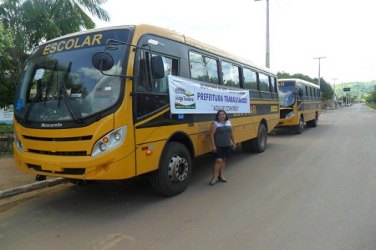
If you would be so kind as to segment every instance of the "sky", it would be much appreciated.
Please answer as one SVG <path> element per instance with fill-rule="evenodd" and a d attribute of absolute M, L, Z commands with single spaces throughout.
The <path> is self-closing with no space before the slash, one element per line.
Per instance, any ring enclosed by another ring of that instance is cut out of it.
<path fill-rule="evenodd" d="M 269 0 L 270 40 L 270 68 L 275 72 L 300 73 L 317 79 L 319 71 L 319 60 L 313 58 L 324 57 L 320 62 L 320 76 L 333 85 L 347 82 L 376 80 L 376 0 Z M 108 0 L 102 7 L 110 14 L 111 22 L 104 22 L 94 19 L 98 27 L 139 24 L 144 23 L 174 30 L 187 36 L 219 48 L 249 60 L 260 66 L 265 66 L 266 42 L 266 0 L 257 1 L 251 0 L 233 0 L 229 1 L 199 0 L 180 1 L 174 0 L 146 0 L 140 1 Z"/>

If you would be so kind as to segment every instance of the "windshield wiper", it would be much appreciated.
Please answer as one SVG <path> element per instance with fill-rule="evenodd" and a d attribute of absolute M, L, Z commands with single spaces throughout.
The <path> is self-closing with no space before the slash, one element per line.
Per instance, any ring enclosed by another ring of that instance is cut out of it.
<path fill-rule="evenodd" d="M 29 105 L 25 113 L 25 115 L 23 121 L 25 123 L 26 123 L 30 115 L 32 108 L 34 105 L 40 98 L 43 93 L 44 88 L 43 84 L 40 90 L 41 91 L 37 91 L 37 95 L 35 96 L 33 100 Z M 46 96 L 44 97 L 44 101 L 46 102 L 49 89 L 50 84 L 51 86 L 52 75 L 49 81 L 49 83 L 46 89 Z M 54 72 L 56 70 L 57 66 L 57 61 L 55 60 L 54 68 Z M 38 90 L 38 87 L 37 88 Z"/>
<path fill-rule="evenodd" d="M 78 117 L 71 105 L 69 98 L 67 95 L 67 91 L 65 82 L 71 70 L 72 62 L 69 62 L 69 64 L 67 70 L 66 70 L 62 80 L 60 81 L 59 88 L 59 92 L 58 107 L 60 106 L 60 102 L 62 98 L 64 102 L 67 107 L 68 111 L 69 111 L 72 118 L 76 123 L 82 123 L 82 120 L 79 118 Z"/>
<path fill-rule="evenodd" d="M 50 76 L 47 87 L 46 86 L 46 91 L 44 99 L 44 106 L 45 106 L 48 99 L 48 96 L 50 89 L 51 84 L 53 79 L 52 80 L 53 76 L 53 73 Z M 52 72 L 57 72 L 56 71 L 57 67 L 57 60 L 55 60 L 55 62 L 54 67 Z"/>
<path fill-rule="evenodd" d="M 43 85 L 42 88 L 39 92 L 38 90 L 37 93 L 33 100 L 32 101 L 29 105 L 25 113 L 25 115 L 23 121 L 25 123 L 26 123 L 31 112 L 32 108 L 37 101 L 41 96 L 43 92 Z"/>

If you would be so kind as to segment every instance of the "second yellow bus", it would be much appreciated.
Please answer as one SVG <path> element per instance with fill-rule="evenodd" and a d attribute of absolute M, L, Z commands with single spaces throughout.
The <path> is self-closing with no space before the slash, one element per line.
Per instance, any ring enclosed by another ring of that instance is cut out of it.
<path fill-rule="evenodd" d="M 310 82 L 300 79 L 278 79 L 280 107 L 280 121 L 277 128 L 288 128 L 293 130 L 297 134 L 302 133 L 305 125 L 309 127 L 317 127 L 319 116 L 321 111 L 320 88 L 319 86 Z"/>

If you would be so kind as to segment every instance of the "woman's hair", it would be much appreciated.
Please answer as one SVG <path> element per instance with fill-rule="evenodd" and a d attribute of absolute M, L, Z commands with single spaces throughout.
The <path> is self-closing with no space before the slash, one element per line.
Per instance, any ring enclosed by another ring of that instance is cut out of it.
<path fill-rule="evenodd" d="M 219 121 L 219 115 L 222 111 L 224 113 L 226 117 L 225 120 L 227 121 L 228 120 L 228 116 L 226 112 L 223 110 L 218 110 L 218 112 L 217 112 L 215 117 L 215 121 Z"/>

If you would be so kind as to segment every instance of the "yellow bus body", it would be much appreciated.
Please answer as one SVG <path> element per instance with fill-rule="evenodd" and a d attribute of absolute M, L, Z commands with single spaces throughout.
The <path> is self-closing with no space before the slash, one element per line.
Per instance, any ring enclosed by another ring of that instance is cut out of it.
<path fill-rule="evenodd" d="M 277 128 L 285 128 L 296 129 L 296 133 L 301 133 L 301 122 L 305 123 L 311 127 L 316 127 L 321 111 L 320 88 L 316 85 L 306 81 L 299 79 L 278 79 L 279 87 L 280 92 L 287 82 L 293 82 L 297 92 L 295 98 L 294 104 L 290 107 L 280 106 L 280 121 L 278 124 Z M 287 117 L 287 113 L 294 112 L 294 116 Z M 301 90 L 301 95 L 299 98 L 299 87 Z"/>
<path fill-rule="evenodd" d="M 14 147 L 14 155 L 17 166 L 21 171 L 34 174 L 85 180 L 121 180 L 152 172 L 160 168 L 161 158 L 168 142 L 175 141 L 185 145 L 193 158 L 211 152 L 209 134 L 210 120 L 187 122 L 174 125 L 156 126 L 147 125 L 157 118 L 170 113 L 170 109 L 167 107 L 156 112 L 144 119 L 135 122 L 133 111 L 135 103 L 131 97 L 134 91 L 131 77 L 125 80 L 124 99 L 116 110 L 112 113 L 87 126 L 63 129 L 54 129 L 32 128 L 22 125 L 16 118 L 14 124 L 16 140 Z M 246 142 L 257 138 L 260 126 L 265 126 L 267 133 L 271 132 L 279 122 L 279 104 L 278 97 L 270 100 L 256 99 L 251 99 L 251 114 L 233 114 L 231 120 L 237 143 Z M 249 62 L 207 45 L 198 42 L 175 32 L 147 25 L 141 25 L 135 27 L 131 44 L 137 45 L 142 37 L 148 34 L 154 34 L 159 37 L 173 41 L 185 46 L 213 55 L 217 55 L 237 63 L 251 65 Z M 126 127 L 126 137 L 122 145 L 95 157 L 91 156 L 95 143 L 105 135 L 120 127 Z M 131 51 L 128 56 L 126 74 L 130 76 L 135 74 L 134 64 L 136 52 Z M 273 76 L 266 68 L 261 70 Z M 23 151 L 17 146 L 17 142 L 22 145 Z"/>

